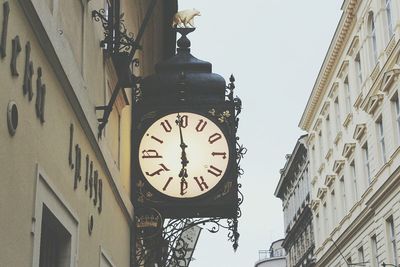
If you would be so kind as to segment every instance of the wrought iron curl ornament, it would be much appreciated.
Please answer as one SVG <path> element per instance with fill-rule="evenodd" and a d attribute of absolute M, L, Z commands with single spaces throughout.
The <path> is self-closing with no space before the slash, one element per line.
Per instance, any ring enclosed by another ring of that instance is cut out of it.
<path fill-rule="evenodd" d="M 236 218 L 230 219 L 228 221 L 232 230 L 228 237 L 231 242 L 233 242 L 233 247 L 236 252 L 238 246 L 238 242 L 240 235 L 238 231 L 238 220 L 242 214 L 240 207 L 244 200 L 244 196 L 241 191 L 242 185 L 239 181 L 238 184 L 238 201 Z M 234 117 L 234 125 L 235 133 L 236 135 L 239 123 L 239 115 L 242 110 L 242 104 L 241 100 L 238 96 L 234 96 L 235 84 L 235 78 L 232 73 L 229 79 L 229 83 L 227 87 L 227 92 L 226 99 L 234 105 L 235 112 Z M 237 172 L 238 182 L 244 172 L 240 165 L 241 161 L 244 157 L 247 152 L 247 148 L 245 148 L 239 141 L 240 139 L 237 135 L 236 140 L 236 154 Z"/>
<path fill-rule="evenodd" d="M 110 42 L 109 38 L 113 35 L 110 34 L 110 26 L 109 21 L 107 17 L 107 13 L 105 9 L 102 8 L 102 9 L 92 11 L 92 17 L 96 22 L 100 22 L 101 21 L 103 29 L 104 37 L 105 37 L 104 40 L 101 41 L 100 44 L 101 47 L 105 47 L 105 44 Z"/>
<path fill-rule="evenodd" d="M 171 219 L 164 221 L 161 242 L 165 242 L 165 247 L 163 253 L 161 256 L 161 262 L 162 266 L 185 267 L 190 259 L 186 256 L 189 252 L 188 244 L 181 237 L 183 232 L 195 226 L 199 226 L 211 233 L 216 233 L 223 229 L 228 230 L 228 241 L 238 240 L 239 234 L 232 229 L 237 228 L 237 220 L 233 219 L 227 219 L 227 220 L 217 217 L 213 218 Z M 139 242 L 141 245 L 138 249 L 136 255 L 138 265 L 147 262 L 160 259 L 157 253 L 160 248 L 160 240 L 157 242 L 152 242 L 153 240 L 139 237 Z"/>
<path fill-rule="evenodd" d="M 112 17 L 111 17 L 104 8 L 99 10 L 92 10 L 92 18 L 97 22 L 101 22 L 103 27 L 104 39 L 100 42 L 100 46 L 104 48 L 111 49 L 116 49 L 119 53 L 124 51 L 128 52 L 134 48 L 140 48 L 136 44 L 135 38 L 133 33 L 128 31 L 125 25 L 123 17 L 124 17 L 124 13 L 121 13 L 116 23 L 119 23 L 119 25 L 113 25 Z M 119 32 L 117 35 L 115 32 L 117 28 Z"/>

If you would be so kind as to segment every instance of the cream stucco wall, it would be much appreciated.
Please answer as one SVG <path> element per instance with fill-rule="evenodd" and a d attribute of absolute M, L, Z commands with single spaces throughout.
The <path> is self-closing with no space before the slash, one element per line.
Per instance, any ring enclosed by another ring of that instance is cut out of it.
<path fill-rule="evenodd" d="M 0 181 L 0 266 L 31 266 L 34 261 L 34 241 L 38 234 L 34 221 L 39 221 L 35 214 L 36 189 L 39 175 L 44 175 L 51 185 L 55 195 L 60 196 L 58 201 L 69 208 L 76 217 L 78 233 L 77 255 L 74 264 L 78 266 L 99 266 L 102 251 L 117 266 L 130 266 L 130 227 L 133 216 L 133 209 L 130 199 L 130 106 L 114 107 L 105 135 L 101 139 L 97 139 L 97 120 L 102 114 L 95 111 L 95 106 L 103 105 L 108 101 L 110 92 L 106 92 L 106 86 L 110 73 L 99 42 L 103 38 L 101 24 L 92 20 L 91 10 L 102 8 L 104 1 L 100 0 L 67 2 L 47 0 L 17 1 L 9 1 L 10 13 L 8 27 L 7 56 L 0 60 L 0 113 L 3 121 L 0 125 L 0 164 L 1 168 Z M 85 190 L 86 155 L 88 155 L 103 182 L 102 211 L 98 211 L 99 203 L 95 205 L 89 195 L 89 190 Z M 34 73 L 32 81 L 34 97 L 30 102 L 22 90 L 24 73 L 25 45 L 29 40 L 31 47 L 31 58 L 34 68 Z M 73 161 L 75 165 L 75 144 L 79 145 L 82 151 L 81 168 L 82 179 L 74 190 L 74 170 L 69 165 L 68 158 L 71 123 L 74 125 L 73 146 Z M 35 112 L 37 68 L 42 67 L 42 79 L 47 88 L 44 112 L 45 123 L 41 123 Z M 16 101 L 19 114 L 18 127 L 14 136 L 9 136 L 6 120 L 6 108 L 10 100 Z M 133 32 L 137 33 L 139 21 L 143 18 L 144 9 L 139 7 L 139 2 L 123 1 L 128 13 L 135 18 L 126 25 Z M 20 77 L 12 77 L 10 71 L 10 63 L 12 51 L 11 41 L 18 34 L 22 49 L 16 62 Z M 157 30 L 155 25 L 161 22 L 157 19 L 152 21 L 150 31 L 145 38 L 146 42 Z M 147 54 L 152 54 L 152 50 L 162 50 L 162 39 L 148 48 Z M 157 52 L 146 64 L 153 66 L 160 58 L 161 53 Z M 88 220 L 91 215 L 94 220 L 93 232 L 89 235 Z M 3 13 L 1 9 L 0 22 L 3 18 Z"/>

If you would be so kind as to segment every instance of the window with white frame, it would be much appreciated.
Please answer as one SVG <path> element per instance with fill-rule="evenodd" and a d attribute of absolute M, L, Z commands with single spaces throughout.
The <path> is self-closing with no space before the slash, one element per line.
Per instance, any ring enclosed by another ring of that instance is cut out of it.
<path fill-rule="evenodd" d="M 350 113 L 351 111 L 351 98 L 349 82 L 348 76 L 346 76 L 344 80 L 344 89 L 345 95 L 346 109 L 346 113 Z"/>
<path fill-rule="evenodd" d="M 66 267 L 70 266 L 71 258 L 71 235 L 65 228 L 62 224 L 55 216 L 47 207 L 46 205 L 43 205 L 42 220 L 41 228 L 40 249 L 40 253 L 39 266 L 44 267 Z"/>
<path fill-rule="evenodd" d="M 380 116 L 376 122 L 377 134 L 378 141 L 381 155 L 382 162 L 385 163 L 386 163 L 386 155 L 385 138 L 383 124 L 382 116 Z"/>
<path fill-rule="evenodd" d="M 393 216 L 390 216 L 386 221 L 387 225 L 388 239 L 389 256 L 391 259 L 392 265 L 393 263 L 396 267 L 398 263 L 397 253 L 397 249 L 395 229 L 394 223 Z"/>
<path fill-rule="evenodd" d="M 347 205 L 346 192 L 345 179 L 343 174 L 340 179 L 339 178 L 340 184 L 341 196 L 343 212 L 343 216 L 347 214 Z"/>
<path fill-rule="evenodd" d="M 340 128 L 341 124 L 341 119 L 340 112 L 339 99 L 337 96 L 334 101 L 334 105 L 336 121 L 336 128 L 338 132 L 340 131 L 341 127 Z"/>
<path fill-rule="evenodd" d="M 386 16 L 388 28 L 389 40 L 392 36 L 393 34 L 393 30 L 392 13 L 392 0 L 385 0 L 386 8 Z"/>
<path fill-rule="evenodd" d="M 49 179 L 45 175 L 38 165 L 37 180 L 35 198 L 35 211 L 34 215 L 35 223 L 33 230 L 33 266 L 50 267 L 68 267 L 73 265 L 78 255 L 78 225 L 77 216 L 67 204 L 64 199 Z"/>
<path fill-rule="evenodd" d="M 359 86 L 359 88 L 360 90 L 363 82 L 362 69 L 360 54 L 360 52 L 359 51 L 356 55 L 355 60 L 356 73 Z"/>
<path fill-rule="evenodd" d="M 358 192 L 358 187 L 356 174 L 356 170 L 355 161 L 353 160 L 350 164 L 350 172 L 353 183 L 354 199 L 356 201 L 357 201 L 359 197 Z"/>
<path fill-rule="evenodd" d="M 377 62 L 378 56 L 377 44 L 376 31 L 374 15 L 373 11 L 369 12 L 368 23 L 368 28 L 370 39 L 370 44 L 372 52 L 372 58 L 373 62 L 371 63 L 375 64 Z"/>
<path fill-rule="evenodd" d="M 364 165 L 364 171 L 368 181 L 368 185 L 369 184 L 371 183 L 371 179 L 370 164 L 369 155 L 368 142 L 365 142 L 363 146 L 362 145 L 362 150 Z"/>
<path fill-rule="evenodd" d="M 399 100 L 397 92 L 392 99 L 392 103 L 393 107 L 394 115 L 396 123 L 396 129 L 398 142 L 400 143 L 400 107 Z"/>
<path fill-rule="evenodd" d="M 377 239 L 376 235 L 373 235 L 371 238 L 371 259 L 372 267 L 378 267 L 379 265 L 379 261 Z"/>

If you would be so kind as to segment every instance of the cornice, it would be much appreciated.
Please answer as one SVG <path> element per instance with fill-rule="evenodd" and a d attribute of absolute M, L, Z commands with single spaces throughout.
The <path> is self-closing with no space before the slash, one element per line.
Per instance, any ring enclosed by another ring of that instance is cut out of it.
<path fill-rule="evenodd" d="M 337 64 L 337 62 L 343 50 L 349 35 L 351 29 L 354 25 L 355 14 L 358 6 L 359 0 L 349 0 L 348 3 L 343 5 L 343 12 L 331 43 L 323 63 L 304 111 L 299 124 L 300 128 L 306 131 L 310 129 L 312 121 L 316 113 L 316 110 L 321 101 L 329 81 Z"/>

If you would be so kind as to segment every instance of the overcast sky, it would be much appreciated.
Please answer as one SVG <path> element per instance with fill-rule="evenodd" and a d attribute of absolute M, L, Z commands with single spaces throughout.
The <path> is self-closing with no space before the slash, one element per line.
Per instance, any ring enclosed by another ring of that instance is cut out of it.
<path fill-rule="evenodd" d="M 196 31 L 189 36 L 192 42 L 192 54 L 200 59 L 213 63 L 213 72 L 220 74 L 227 79 L 232 72 L 236 78 L 236 92 L 243 101 L 243 110 L 240 118 L 239 133 L 242 143 L 249 149 L 242 165 L 245 173 L 241 180 L 245 200 L 241 207 L 243 214 L 239 222 L 240 237 L 238 251 L 234 253 L 230 242 L 227 241 L 227 233 L 221 231 L 216 234 L 208 234 L 203 231 L 198 242 L 190 267 L 240 267 L 253 266 L 258 259 L 258 251 L 268 249 L 272 241 L 283 237 L 283 215 L 280 201 L 273 194 L 280 177 L 279 170 L 285 165 L 285 155 L 291 153 L 298 137 L 304 133 L 297 127 L 300 119 L 340 17 L 342 0 L 248 0 L 244 1 L 232 0 L 179 0 L 179 10 L 197 8 L 203 16 L 195 18 Z"/>

